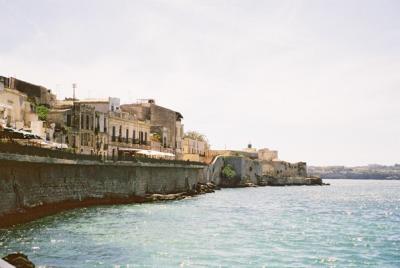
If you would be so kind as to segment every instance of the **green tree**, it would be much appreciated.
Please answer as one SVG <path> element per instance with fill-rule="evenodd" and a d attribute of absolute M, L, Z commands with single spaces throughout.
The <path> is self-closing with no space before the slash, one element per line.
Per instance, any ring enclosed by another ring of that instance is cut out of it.
<path fill-rule="evenodd" d="M 222 176 L 226 178 L 231 179 L 235 177 L 236 175 L 236 173 L 232 165 L 228 164 L 224 166 L 222 170 Z"/>
<path fill-rule="evenodd" d="M 36 106 L 36 112 L 38 115 L 39 120 L 44 121 L 48 120 L 47 119 L 47 116 L 49 112 L 49 110 L 46 106 L 40 105 L 38 106 Z"/>

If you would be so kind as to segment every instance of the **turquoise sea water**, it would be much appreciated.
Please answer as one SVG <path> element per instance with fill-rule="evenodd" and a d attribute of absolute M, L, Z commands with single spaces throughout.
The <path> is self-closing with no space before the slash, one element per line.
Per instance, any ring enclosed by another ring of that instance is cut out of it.
<path fill-rule="evenodd" d="M 330 180 L 331 186 L 271 187 L 228 189 L 184 200 L 161 203 L 95 207 L 64 212 L 7 230 L 0 230 L 0 255 L 14 251 L 23 251 L 40 267 L 312 267 L 400 267 L 400 181 L 374 181 Z"/>

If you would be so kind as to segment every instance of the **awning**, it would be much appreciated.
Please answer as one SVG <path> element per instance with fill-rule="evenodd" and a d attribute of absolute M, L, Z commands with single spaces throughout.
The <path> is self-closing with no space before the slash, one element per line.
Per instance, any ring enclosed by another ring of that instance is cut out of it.
<path fill-rule="evenodd" d="M 151 156 L 162 156 L 175 157 L 175 155 L 171 153 L 167 153 L 151 150 L 140 150 L 136 152 L 138 153 L 136 154 L 141 154 Z"/>
<path fill-rule="evenodd" d="M 160 156 L 167 157 L 165 156 L 171 157 L 175 157 L 175 155 L 171 153 L 167 153 L 153 150 L 135 149 L 136 148 L 120 148 L 117 150 L 124 152 L 135 152 L 136 154 L 140 154 L 150 156 Z"/>
<path fill-rule="evenodd" d="M 41 137 L 37 135 L 30 132 L 25 131 L 21 130 L 17 130 L 9 127 L 5 127 L 4 126 L 3 131 L 9 134 L 11 138 L 22 139 L 41 139 Z"/>
<path fill-rule="evenodd" d="M 38 139 L 34 139 L 33 142 L 43 147 L 50 148 L 63 149 L 67 149 L 68 147 L 68 145 L 66 144 L 62 144 L 54 142 L 46 141 Z"/>

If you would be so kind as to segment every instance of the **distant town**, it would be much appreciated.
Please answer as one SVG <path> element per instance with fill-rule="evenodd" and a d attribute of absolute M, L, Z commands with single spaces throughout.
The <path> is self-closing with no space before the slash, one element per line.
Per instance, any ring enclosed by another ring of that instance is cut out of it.
<path fill-rule="evenodd" d="M 323 179 L 363 179 L 396 180 L 400 180 L 400 164 L 396 164 L 391 166 L 372 164 L 371 165 L 363 166 L 348 167 L 342 166 L 327 166 L 323 167 L 309 166 L 307 171 L 312 175 L 319 176 Z"/>

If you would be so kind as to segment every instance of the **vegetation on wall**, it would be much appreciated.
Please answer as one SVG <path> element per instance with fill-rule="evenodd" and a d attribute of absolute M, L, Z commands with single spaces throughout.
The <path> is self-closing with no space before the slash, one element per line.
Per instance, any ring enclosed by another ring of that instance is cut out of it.
<path fill-rule="evenodd" d="M 207 142 L 207 139 L 205 135 L 195 131 L 189 131 L 185 133 L 184 138 L 188 138 L 201 141 Z"/>
<path fill-rule="evenodd" d="M 37 106 L 36 107 L 36 112 L 38 115 L 39 120 L 44 121 L 46 121 L 48 113 L 49 113 L 49 109 L 45 106 L 41 105 Z"/>
<path fill-rule="evenodd" d="M 236 173 L 232 165 L 228 164 L 224 166 L 222 170 L 222 176 L 225 178 L 227 178 L 231 179 L 235 177 L 236 175 Z"/>
<path fill-rule="evenodd" d="M 161 135 L 158 133 L 151 133 L 151 137 L 153 141 L 160 142 L 161 144 L 162 138 L 161 140 Z"/>
<path fill-rule="evenodd" d="M 200 141 L 205 142 L 207 147 L 210 148 L 210 145 L 208 140 L 206 136 L 205 135 L 195 131 L 189 131 L 185 133 L 184 138 L 189 138 L 191 139 Z"/>

